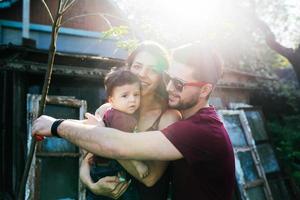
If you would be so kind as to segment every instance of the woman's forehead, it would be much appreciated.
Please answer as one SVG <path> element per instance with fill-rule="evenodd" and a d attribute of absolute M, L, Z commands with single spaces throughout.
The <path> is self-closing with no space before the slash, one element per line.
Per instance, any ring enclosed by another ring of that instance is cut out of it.
<path fill-rule="evenodd" d="M 168 65 L 167 61 L 165 61 L 163 57 L 157 55 L 151 54 L 152 53 L 145 51 L 141 51 L 143 52 L 138 53 L 135 58 L 133 62 L 133 64 L 138 64 L 149 67 L 153 68 L 160 72 L 165 70 L 166 68 L 167 70 Z"/>
<path fill-rule="evenodd" d="M 157 63 L 158 59 L 155 56 L 150 53 L 145 51 L 142 51 L 138 53 L 135 57 L 133 61 L 135 63 L 137 63 L 147 65 L 153 65 L 153 66 Z"/>

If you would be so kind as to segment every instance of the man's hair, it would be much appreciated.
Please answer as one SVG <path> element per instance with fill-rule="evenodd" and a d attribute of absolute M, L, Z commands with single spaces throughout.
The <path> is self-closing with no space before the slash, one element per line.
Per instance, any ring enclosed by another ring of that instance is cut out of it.
<path fill-rule="evenodd" d="M 136 83 L 140 84 L 140 81 L 138 77 L 130 71 L 123 68 L 119 68 L 113 67 L 109 73 L 105 76 L 104 83 L 105 88 L 107 96 L 107 97 L 111 96 L 114 88 L 120 86 L 122 86 L 128 84 L 132 84 Z"/>
<path fill-rule="evenodd" d="M 194 78 L 200 81 L 211 83 L 215 85 L 222 75 L 223 65 L 223 61 L 218 53 L 216 49 L 213 45 L 205 43 L 196 42 L 192 43 L 177 48 L 172 51 L 172 58 L 176 61 L 185 65 L 193 67 L 194 71 Z"/>

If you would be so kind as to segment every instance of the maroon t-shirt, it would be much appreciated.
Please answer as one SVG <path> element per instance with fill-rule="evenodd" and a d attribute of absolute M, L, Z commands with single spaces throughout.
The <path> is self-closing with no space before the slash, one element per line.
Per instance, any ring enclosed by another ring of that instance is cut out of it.
<path fill-rule="evenodd" d="M 200 109 L 196 114 L 188 118 L 175 123 L 162 130 L 165 135 L 176 148 L 180 151 L 184 158 L 182 159 L 171 162 L 173 190 L 173 200 L 197 199 L 202 200 L 230 200 L 233 192 L 235 175 L 235 170 L 233 149 L 228 135 L 214 108 L 212 107 Z"/>
<path fill-rule="evenodd" d="M 136 114 L 130 114 L 114 109 L 115 108 L 110 108 L 104 113 L 103 120 L 105 124 L 106 127 L 110 127 L 113 128 L 126 132 L 134 132 L 135 128 L 137 125 L 137 118 Z"/>
<path fill-rule="evenodd" d="M 128 114 L 124 112 L 117 110 L 113 108 L 110 108 L 105 112 L 103 117 L 103 121 L 106 127 L 114 128 L 125 132 L 134 132 L 135 129 L 137 125 L 137 119 L 136 114 Z M 99 156 L 93 155 L 92 159 L 89 161 L 92 163 L 94 162 L 99 164 L 108 163 L 108 162 L 110 159 Z"/>

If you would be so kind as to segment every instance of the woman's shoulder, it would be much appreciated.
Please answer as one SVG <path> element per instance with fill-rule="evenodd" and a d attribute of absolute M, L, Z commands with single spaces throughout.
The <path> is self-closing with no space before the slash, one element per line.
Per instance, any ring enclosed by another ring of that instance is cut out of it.
<path fill-rule="evenodd" d="M 162 116 L 163 117 L 167 118 L 168 117 L 175 117 L 181 119 L 182 117 L 181 112 L 176 109 L 167 108 L 164 112 Z"/>
<path fill-rule="evenodd" d="M 170 108 L 166 109 L 164 113 L 162 114 L 161 119 L 159 125 L 159 129 L 162 129 L 172 124 L 177 121 L 182 119 L 182 115 L 181 114 L 178 110 L 174 109 L 168 109 Z"/>
<path fill-rule="evenodd" d="M 102 104 L 95 112 L 95 116 L 98 117 L 102 118 L 103 117 L 105 112 L 113 106 L 109 103 L 104 103 L 106 104 Z"/>

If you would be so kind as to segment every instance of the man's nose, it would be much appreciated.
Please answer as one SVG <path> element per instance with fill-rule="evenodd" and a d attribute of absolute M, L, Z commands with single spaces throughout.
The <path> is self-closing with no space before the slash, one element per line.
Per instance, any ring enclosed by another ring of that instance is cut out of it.
<path fill-rule="evenodd" d="M 167 83 L 166 88 L 167 92 L 174 92 L 175 90 L 175 88 L 171 80 Z"/>

